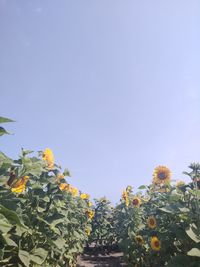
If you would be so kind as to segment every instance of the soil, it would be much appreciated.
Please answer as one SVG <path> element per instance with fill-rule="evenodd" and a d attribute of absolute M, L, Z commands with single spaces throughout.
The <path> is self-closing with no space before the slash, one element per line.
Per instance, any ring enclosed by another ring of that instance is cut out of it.
<path fill-rule="evenodd" d="M 97 255 L 86 254 L 82 255 L 78 260 L 78 262 L 77 267 L 123 267 L 121 266 L 125 267 L 128 266 L 124 263 L 123 258 L 123 253 L 118 252 L 114 252 L 106 255 L 99 254 Z"/>

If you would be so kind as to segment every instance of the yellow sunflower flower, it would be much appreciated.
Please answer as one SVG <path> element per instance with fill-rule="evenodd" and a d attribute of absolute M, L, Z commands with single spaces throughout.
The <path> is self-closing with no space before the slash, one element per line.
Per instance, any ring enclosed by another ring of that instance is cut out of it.
<path fill-rule="evenodd" d="M 132 202 L 133 206 L 138 207 L 141 205 L 141 199 L 136 196 L 134 198 L 133 196 Z"/>
<path fill-rule="evenodd" d="M 80 191 L 76 188 L 71 186 L 69 186 L 69 191 L 74 197 L 78 196 L 79 192 Z"/>
<path fill-rule="evenodd" d="M 47 166 L 48 168 L 53 169 L 54 165 L 54 156 L 52 150 L 48 148 L 46 148 L 43 153 L 43 160 L 47 162 Z"/>
<path fill-rule="evenodd" d="M 80 195 L 81 199 L 89 199 L 91 197 L 87 194 L 83 193 Z"/>
<path fill-rule="evenodd" d="M 157 225 L 156 220 L 154 216 L 150 216 L 147 220 L 147 224 L 150 229 L 154 229 L 156 226 Z"/>
<path fill-rule="evenodd" d="M 151 248 L 155 251 L 159 251 L 161 248 L 161 243 L 159 239 L 155 236 L 154 235 L 151 239 L 150 245 L 151 243 Z"/>
<path fill-rule="evenodd" d="M 68 191 L 69 189 L 69 184 L 67 183 L 61 183 L 59 186 L 60 190 L 63 191 Z"/>
<path fill-rule="evenodd" d="M 171 176 L 171 172 L 167 167 L 163 166 L 159 166 L 155 168 L 153 174 L 153 184 L 158 185 L 164 184 L 168 184 L 170 182 Z"/>
<path fill-rule="evenodd" d="M 123 191 L 122 194 L 122 199 L 124 200 L 127 207 L 129 206 L 129 196 L 127 192 L 128 191 Z"/>
<path fill-rule="evenodd" d="M 25 191 L 26 185 L 29 178 L 29 176 L 24 176 L 22 177 L 15 182 L 11 185 L 11 191 L 15 193 L 21 193 Z"/>
<path fill-rule="evenodd" d="M 88 218 L 93 219 L 94 215 L 95 215 L 94 211 L 91 210 L 87 210 L 86 213 L 88 217 Z"/>
<path fill-rule="evenodd" d="M 135 235 L 135 241 L 140 245 L 144 244 L 144 240 L 142 236 L 141 235 L 137 235 L 136 237 Z"/>

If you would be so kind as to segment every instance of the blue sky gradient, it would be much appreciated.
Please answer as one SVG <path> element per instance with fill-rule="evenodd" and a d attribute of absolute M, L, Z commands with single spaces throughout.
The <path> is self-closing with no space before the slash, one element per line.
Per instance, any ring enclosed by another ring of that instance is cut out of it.
<path fill-rule="evenodd" d="M 20 151 L 21 147 L 37 151 L 49 147 L 54 151 L 56 162 L 70 169 L 73 176 L 69 182 L 95 197 L 106 196 L 115 203 L 119 200 L 122 189 L 130 184 L 136 189 L 140 184 L 151 183 L 153 168 L 160 164 L 167 165 L 172 170 L 174 179 L 184 179 L 182 173 L 192 161 L 199 161 L 200 141 L 200 23 L 200 2 L 195 0 L 135 1 L 102 0 L 90 1 L 86 0 L 72 1 L 62 0 L 58 1 L 20 0 L 0 0 L 0 66 L 1 116 L 12 118 L 18 122 L 5 125 L 14 135 L 2 137 L 0 141 L 1 150 L 10 156 L 16 158 Z"/>

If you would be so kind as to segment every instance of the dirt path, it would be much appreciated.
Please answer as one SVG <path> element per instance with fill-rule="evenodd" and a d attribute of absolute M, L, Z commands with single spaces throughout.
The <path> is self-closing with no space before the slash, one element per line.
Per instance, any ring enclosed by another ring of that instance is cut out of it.
<path fill-rule="evenodd" d="M 127 266 L 123 261 L 123 254 L 118 252 L 116 253 L 112 253 L 108 255 L 97 255 L 99 256 L 88 255 L 86 254 L 80 257 L 78 261 L 77 267 L 123 267 L 121 266 L 125 267 Z"/>

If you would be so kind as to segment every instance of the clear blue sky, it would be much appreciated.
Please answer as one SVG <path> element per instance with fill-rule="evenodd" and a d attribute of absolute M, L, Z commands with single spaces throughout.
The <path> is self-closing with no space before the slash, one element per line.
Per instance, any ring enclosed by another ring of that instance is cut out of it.
<path fill-rule="evenodd" d="M 106 196 L 114 202 L 118 201 L 122 189 L 130 184 L 135 187 L 151 181 L 154 167 L 161 164 L 167 165 L 172 170 L 174 179 L 183 179 L 182 171 L 187 170 L 188 163 L 200 160 L 200 0 L 174 0 L 152 1 L 120 0 L 82 0 L 76 1 L 62 0 L 58 1 L 50 0 L 0 0 L 0 86 L 1 94 L 0 115 L 15 119 L 17 123 L 5 125 L 14 135 L 4 137 L 0 139 L 0 149 L 10 156 L 16 158 L 21 147 L 38 151 L 50 146 L 54 152 L 57 163 L 71 170 L 73 177 L 69 181 L 74 185 L 95 197 Z"/>

